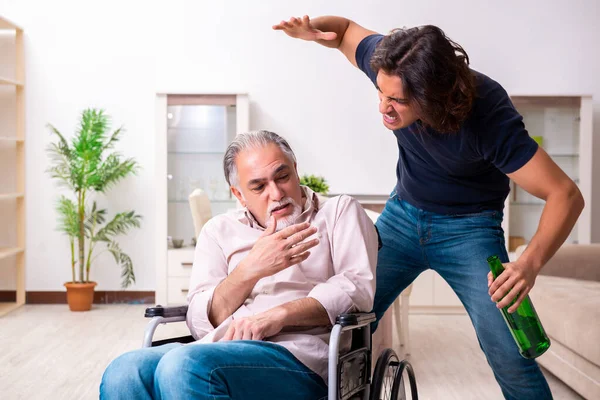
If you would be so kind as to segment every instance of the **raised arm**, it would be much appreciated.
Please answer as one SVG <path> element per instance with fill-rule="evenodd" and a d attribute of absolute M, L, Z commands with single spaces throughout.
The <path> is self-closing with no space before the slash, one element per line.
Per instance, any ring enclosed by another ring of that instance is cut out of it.
<path fill-rule="evenodd" d="M 357 47 L 364 38 L 377 32 L 369 30 L 346 18 L 334 16 L 322 16 L 311 20 L 307 15 L 301 18 L 292 17 L 289 21 L 282 21 L 278 24 L 272 27 L 276 30 L 281 30 L 291 37 L 309 41 L 313 41 L 327 47 L 339 49 L 354 66 L 357 66 L 355 55 Z"/>

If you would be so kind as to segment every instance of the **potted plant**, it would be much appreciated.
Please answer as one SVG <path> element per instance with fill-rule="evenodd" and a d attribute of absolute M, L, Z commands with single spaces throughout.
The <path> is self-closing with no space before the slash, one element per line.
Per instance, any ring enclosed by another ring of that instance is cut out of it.
<path fill-rule="evenodd" d="M 109 119 L 102 109 L 86 109 L 82 113 L 78 130 L 70 143 L 65 138 L 54 126 L 48 124 L 49 129 L 57 137 L 57 141 L 49 145 L 48 150 L 51 160 L 49 174 L 72 192 L 72 198 L 63 195 L 59 198 L 57 209 L 59 216 L 59 230 L 66 234 L 70 242 L 72 279 L 63 285 L 67 288 L 67 301 L 71 311 L 86 311 L 91 309 L 96 283 L 90 280 L 90 268 L 96 258 L 105 251 L 110 252 L 121 269 L 122 287 L 126 287 L 135 281 L 132 260 L 119 246 L 116 237 L 125 234 L 132 228 L 140 226 L 141 216 L 132 211 L 118 213 L 107 223 L 107 209 L 99 209 L 95 200 L 90 203 L 95 193 L 104 193 L 122 179 L 137 172 L 138 164 L 132 158 L 124 159 L 118 152 L 109 152 L 124 131 L 120 127 L 109 136 Z M 102 251 L 94 253 L 99 245 L 103 247 Z"/>
<path fill-rule="evenodd" d="M 329 190 L 329 186 L 326 181 L 324 177 L 320 176 L 311 175 L 305 174 L 300 179 L 300 184 L 306 186 L 310 188 L 315 192 L 319 193 L 326 196 Z"/>

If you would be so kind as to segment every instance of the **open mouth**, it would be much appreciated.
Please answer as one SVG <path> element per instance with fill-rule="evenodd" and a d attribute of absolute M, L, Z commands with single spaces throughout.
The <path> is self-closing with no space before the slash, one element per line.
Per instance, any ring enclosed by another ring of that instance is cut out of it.
<path fill-rule="evenodd" d="M 271 214 L 279 214 L 283 213 L 288 209 L 291 204 L 290 203 L 276 207 L 271 210 Z"/>
<path fill-rule="evenodd" d="M 386 123 L 393 125 L 398 121 L 398 119 L 397 115 L 385 114 L 383 114 L 383 118 Z"/>

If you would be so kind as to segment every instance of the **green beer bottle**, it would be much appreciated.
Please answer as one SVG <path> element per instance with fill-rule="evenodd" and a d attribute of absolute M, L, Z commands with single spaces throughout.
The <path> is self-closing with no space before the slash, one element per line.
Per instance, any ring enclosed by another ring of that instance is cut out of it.
<path fill-rule="evenodd" d="M 513 314 L 508 312 L 508 308 L 514 303 L 516 299 L 512 301 L 509 305 L 501 309 L 501 312 L 517 345 L 518 345 L 520 354 L 525 358 L 532 359 L 537 357 L 544 353 L 550 346 L 550 340 L 546 334 L 530 299 L 527 295 Z M 487 261 L 495 280 L 504 270 L 503 266 L 497 255 L 488 257 Z"/>

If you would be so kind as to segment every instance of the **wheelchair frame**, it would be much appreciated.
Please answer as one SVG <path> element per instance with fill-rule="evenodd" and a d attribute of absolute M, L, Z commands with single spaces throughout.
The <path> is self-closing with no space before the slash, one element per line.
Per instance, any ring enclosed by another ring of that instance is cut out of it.
<path fill-rule="evenodd" d="M 388 367 L 396 367 L 394 373 L 390 399 L 404 399 L 404 383 L 403 375 L 405 370 L 408 376 L 413 400 L 418 400 L 416 381 L 412 367 L 406 360 L 400 361 L 393 349 L 385 349 L 379 358 L 372 377 L 371 378 L 372 362 L 371 335 L 370 324 L 376 320 L 374 313 L 351 313 L 338 316 L 330 334 L 328 365 L 328 399 L 343 400 L 359 398 L 363 400 L 380 400 L 380 396 L 375 392 L 380 391 L 388 372 Z M 145 317 L 152 318 L 145 329 L 142 347 L 152 347 L 174 342 L 189 343 L 195 340 L 192 335 L 153 341 L 153 337 L 156 329 L 160 324 L 185 321 L 187 312 L 188 306 L 163 307 L 159 305 L 146 309 Z M 352 331 L 352 345 L 350 351 L 343 355 L 338 354 L 342 335 L 345 331 Z M 358 376 L 352 371 L 358 367 Z M 360 397 L 352 397 L 360 394 Z"/>

